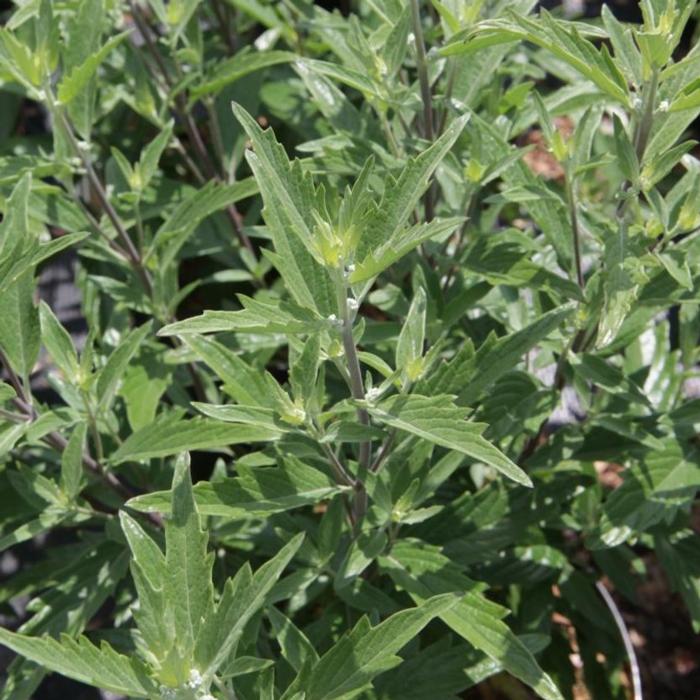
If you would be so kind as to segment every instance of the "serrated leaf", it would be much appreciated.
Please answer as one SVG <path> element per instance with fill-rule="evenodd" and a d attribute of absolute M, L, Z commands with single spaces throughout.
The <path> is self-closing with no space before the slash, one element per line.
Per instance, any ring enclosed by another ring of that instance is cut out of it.
<path fill-rule="evenodd" d="M 375 406 L 369 405 L 366 409 L 376 420 L 402 431 L 410 433 L 428 441 L 462 453 L 491 466 L 515 481 L 526 486 L 533 486 L 530 478 L 501 451 L 481 436 L 485 425 L 465 421 L 467 411 L 455 405 L 451 396 L 440 395 L 431 397 L 415 395 L 392 397 Z"/>
<path fill-rule="evenodd" d="M 402 662 L 395 654 L 416 636 L 434 617 L 444 614 L 457 604 L 457 598 L 452 595 L 440 595 L 426 600 L 415 608 L 396 613 L 375 627 L 371 627 L 366 617 L 361 619 L 354 628 L 321 657 L 302 683 L 300 674 L 283 695 L 284 699 L 290 698 L 297 690 L 303 689 L 305 700 L 349 700 L 369 688 L 372 678 Z"/>
<path fill-rule="evenodd" d="M 164 602 L 173 612 L 175 640 L 181 658 L 190 659 L 193 653 L 202 627 L 212 611 L 213 603 L 213 588 L 211 578 L 213 555 L 207 553 L 208 532 L 202 529 L 193 494 L 189 466 L 189 457 L 186 453 L 176 460 L 171 491 L 172 497 L 170 513 L 165 522 L 165 539 L 166 543 L 165 566 L 166 577 L 163 583 Z"/>
<path fill-rule="evenodd" d="M 47 637 L 34 637 L 13 633 L 0 628 L 0 643 L 45 668 L 81 682 L 120 694 L 140 698 L 147 698 L 158 692 L 145 670 L 135 659 L 119 654 L 104 642 L 99 649 L 83 635 L 76 640 L 64 635 L 60 641 Z"/>
<path fill-rule="evenodd" d="M 59 83 L 57 93 L 58 100 L 66 106 L 81 93 L 95 74 L 101 64 L 113 49 L 117 46 L 129 35 L 131 31 L 126 31 L 111 38 L 96 52 L 92 54 L 79 65 L 73 68 L 69 74 L 63 77 Z"/>
<path fill-rule="evenodd" d="M 264 605 L 269 594 L 281 575 L 300 547 L 304 539 L 304 533 L 298 533 L 271 559 L 264 564 L 251 576 L 246 572 L 241 578 L 237 576 L 227 582 L 222 596 L 213 615 L 208 619 L 199 642 L 197 657 L 206 664 L 208 676 L 213 676 L 224 663 L 241 638 L 246 624 Z"/>
<path fill-rule="evenodd" d="M 235 353 L 223 345 L 211 339 L 194 335 L 184 335 L 183 341 L 201 360 L 209 366 L 222 381 L 224 390 L 240 404 L 252 406 L 258 405 L 270 408 L 274 405 L 268 393 L 264 372 L 258 370 L 250 365 Z"/>
<path fill-rule="evenodd" d="M 531 653 L 501 619 L 507 611 L 486 599 L 476 591 L 471 590 L 454 606 L 440 615 L 445 623 L 477 649 L 487 654 L 507 671 L 533 688 L 539 696 L 548 700 L 559 700 L 563 697 L 550 677 L 542 671 Z M 389 555 L 381 560 L 382 566 L 400 587 L 404 588 L 415 601 L 419 602 L 433 595 L 453 591 L 462 592 L 474 587 L 474 583 L 462 575 L 454 564 L 435 548 L 424 546 L 418 542 L 407 541 L 396 546 Z"/>
<path fill-rule="evenodd" d="M 467 41 L 462 38 L 449 44 L 440 52 L 444 55 L 453 55 L 481 50 L 483 47 L 523 40 L 531 42 L 547 50 L 598 86 L 602 91 L 619 103 L 628 106 L 629 98 L 624 78 L 619 69 L 611 61 L 606 60 L 605 49 L 598 51 L 590 41 L 581 35 L 582 25 L 554 19 L 543 9 L 538 18 L 529 18 L 514 12 L 509 13 L 509 19 L 488 20 L 477 24 Z M 593 28 L 585 27 L 587 31 L 593 32 Z"/>
<path fill-rule="evenodd" d="M 370 255 L 379 256 L 381 248 L 397 247 L 400 239 L 400 235 L 419 201 L 429 185 L 431 176 L 450 150 L 459 137 L 470 118 L 470 114 L 465 114 L 451 122 L 442 135 L 424 151 L 407 162 L 397 180 L 387 182 L 382 199 L 369 214 L 365 227 L 365 233 L 359 244 L 356 261 L 361 267 Z M 350 281 L 360 281 L 354 275 Z"/>
<path fill-rule="evenodd" d="M 289 455 L 276 467 L 266 468 L 246 467 L 239 463 L 237 468 L 241 476 L 225 478 L 215 482 L 200 482 L 193 488 L 198 510 L 202 515 L 218 515 L 234 519 L 245 518 L 251 515 L 268 515 L 316 503 L 347 490 L 347 487 L 338 486 L 331 476 Z M 143 512 L 167 512 L 169 505 L 169 492 L 163 491 L 135 497 L 128 502 L 130 507 Z"/>
<path fill-rule="evenodd" d="M 251 115 L 235 103 L 232 110 L 253 144 L 254 152 L 248 152 L 246 156 L 260 188 L 265 206 L 263 213 L 272 232 L 276 251 L 284 259 L 284 266 L 281 270 L 288 288 L 297 303 L 311 309 L 317 309 L 324 317 L 336 310 L 335 290 L 329 275 L 317 258 L 318 254 L 313 242 L 312 228 L 316 206 L 316 191 L 309 177 L 303 174 L 297 164 L 292 165 L 271 130 L 263 131 Z"/>

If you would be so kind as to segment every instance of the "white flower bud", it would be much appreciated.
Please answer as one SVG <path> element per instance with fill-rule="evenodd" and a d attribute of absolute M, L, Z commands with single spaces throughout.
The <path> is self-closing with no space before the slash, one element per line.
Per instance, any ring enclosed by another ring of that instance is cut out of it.
<path fill-rule="evenodd" d="M 670 105 L 668 100 L 663 100 L 659 103 L 658 110 L 660 112 L 668 112 L 669 108 Z"/>
<path fill-rule="evenodd" d="M 372 401 L 376 400 L 380 396 L 382 392 L 379 387 L 370 387 L 366 392 L 365 397 L 367 401 Z"/>
<path fill-rule="evenodd" d="M 196 689 L 200 687 L 203 683 L 203 679 L 201 673 L 196 669 L 191 669 L 190 674 L 188 684 L 187 684 L 189 688 Z"/>

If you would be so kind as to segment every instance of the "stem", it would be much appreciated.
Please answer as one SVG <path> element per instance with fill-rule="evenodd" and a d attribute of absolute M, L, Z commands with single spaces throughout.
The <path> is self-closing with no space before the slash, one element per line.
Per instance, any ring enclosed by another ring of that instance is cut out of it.
<path fill-rule="evenodd" d="M 198 127 L 187 107 L 186 100 L 183 94 L 179 93 L 175 98 L 175 114 L 184 124 L 190 140 L 204 169 L 207 178 L 220 182 L 225 182 L 225 170 L 218 171 L 207 149 Z M 158 79 L 163 85 L 167 93 L 172 91 L 173 85 L 169 72 L 163 60 L 152 39 L 150 29 L 139 8 L 130 0 L 129 4 L 132 15 L 137 26 L 144 39 L 147 49 L 157 65 L 161 75 Z M 225 209 L 240 244 L 256 257 L 254 248 L 247 234 L 243 231 L 242 218 L 235 205 L 230 205 Z M 199 168 L 188 156 L 183 147 L 182 151 L 187 165 L 201 185 L 206 181 Z M 209 106 L 205 104 L 209 120 L 213 123 L 215 119 Z"/>
<path fill-rule="evenodd" d="M 325 444 L 321 444 L 322 449 L 326 455 L 333 470 L 338 483 L 349 486 L 355 486 L 355 481 L 346 470 L 345 468 L 331 448 Z"/>
<path fill-rule="evenodd" d="M 585 282 L 583 274 L 581 256 L 580 231 L 577 210 L 577 205 L 569 165 L 565 166 L 565 190 L 572 232 L 576 277 L 577 283 L 582 291 L 585 287 Z"/>
<path fill-rule="evenodd" d="M 415 42 L 417 69 L 423 105 L 423 137 L 432 144 L 434 136 L 432 94 L 429 79 L 424 39 L 420 17 L 418 0 L 411 0 L 411 6 L 413 26 L 413 31 Z M 434 190 L 432 184 L 428 188 L 424 196 L 425 217 L 428 222 L 434 218 Z"/>
<path fill-rule="evenodd" d="M 370 472 L 377 473 L 380 469 L 388 456 L 396 438 L 397 431 L 394 427 L 386 438 L 370 468 Z"/>
<path fill-rule="evenodd" d="M 365 400 L 365 393 L 360 364 L 352 332 L 353 318 L 350 314 L 348 307 L 349 298 L 347 285 L 340 275 L 337 282 L 339 314 L 342 320 L 342 341 L 349 375 L 351 395 L 355 400 Z M 360 443 L 358 459 L 359 466 L 358 478 L 354 483 L 355 490 L 354 509 L 355 522 L 359 525 L 367 509 L 367 494 L 365 489 L 364 482 L 369 469 L 371 457 L 371 446 L 370 441 L 364 441 Z M 369 415 L 365 408 L 357 407 L 357 420 L 361 425 L 369 426 Z"/>
<path fill-rule="evenodd" d="M 621 635 L 629 661 L 632 678 L 634 696 L 634 700 L 642 700 L 643 696 L 640 669 L 634 648 L 624 620 L 614 600 L 605 586 L 600 581 L 596 581 L 596 587 L 610 611 Z"/>
<path fill-rule="evenodd" d="M 60 113 L 60 118 L 69 142 L 84 166 L 88 180 L 102 208 L 118 235 L 135 270 L 148 294 L 152 296 L 153 288 L 149 273 L 145 267 L 141 256 L 130 237 L 119 216 L 111 204 L 104 188 L 90 160 L 81 147 L 73 131 L 72 126 L 64 113 Z"/>
<path fill-rule="evenodd" d="M 21 412 L 21 419 L 32 421 L 36 419 L 37 415 L 36 411 L 33 407 L 29 396 L 22 386 L 17 375 L 12 368 L 4 352 L 0 348 L 0 361 L 4 367 L 11 383 L 18 395 L 12 401 L 13 405 Z M 127 499 L 134 495 L 120 482 L 116 476 L 103 470 L 102 466 L 87 453 L 83 453 L 82 462 L 84 467 L 105 481 L 108 486 L 122 497 Z M 66 449 L 67 441 L 59 432 L 52 431 L 43 438 L 44 442 L 61 452 Z"/>
<path fill-rule="evenodd" d="M 226 44 L 229 54 L 234 54 L 236 47 L 236 42 L 229 22 L 227 17 L 226 8 L 222 6 L 220 0 L 213 0 L 212 5 L 219 24 L 220 30 Z"/>

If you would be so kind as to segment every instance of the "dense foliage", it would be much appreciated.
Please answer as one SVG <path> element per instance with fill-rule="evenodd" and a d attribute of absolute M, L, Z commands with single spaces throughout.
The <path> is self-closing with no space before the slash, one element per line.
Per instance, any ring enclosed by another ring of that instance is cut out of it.
<path fill-rule="evenodd" d="M 639 681 L 629 638 L 607 588 L 630 600 L 652 549 L 700 630 L 700 545 L 690 517 L 700 482 L 698 435 L 700 400 L 688 394 L 697 370 L 700 324 L 700 166 L 686 131 L 700 113 L 700 51 L 693 41 L 691 0 L 642 0 L 642 25 L 622 24 L 607 8 L 595 22 L 569 21 L 536 9 L 533 0 L 357 0 L 332 13 L 307 0 L 22 0 L 0 28 L 0 361 L 1 548 L 19 552 L 38 536 L 41 554 L 0 585 L 5 613 L 15 603 L 18 631 L 0 630 L 0 642 L 19 654 L 8 670 L 2 698 L 41 697 L 41 680 L 52 671 L 127 697 L 168 699 L 443 700 L 485 681 L 515 699 L 525 683 L 541 698 L 556 700 L 585 685 L 594 698 L 624 698 Z M 73 251 L 87 334 L 72 333 L 36 290 L 44 270 Z"/>

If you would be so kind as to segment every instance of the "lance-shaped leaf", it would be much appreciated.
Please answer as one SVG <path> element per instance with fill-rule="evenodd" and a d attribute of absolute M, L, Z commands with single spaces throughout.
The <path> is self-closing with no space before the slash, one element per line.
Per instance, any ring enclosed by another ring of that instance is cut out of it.
<path fill-rule="evenodd" d="M 625 106 L 629 105 L 629 98 L 626 81 L 620 70 L 612 60 L 606 46 L 598 51 L 592 43 L 582 35 L 582 31 L 587 31 L 597 37 L 605 37 L 603 33 L 588 26 L 574 23 L 554 20 L 544 9 L 537 20 L 514 13 L 510 13 L 509 19 L 488 20 L 478 24 L 470 34 L 466 42 L 461 37 L 445 47 L 441 53 L 445 55 L 451 55 L 475 52 L 489 46 L 521 40 L 529 41 L 545 49 L 569 65 L 586 78 L 590 80 L 603 92 Z"/>
<path fill-rule="evenodd" d="M 65 449 L 61 457 L 61 468 L 60 483 L 62 491 L 67 495 L 69 499 L 75 499 L 80 492 L 83 479 L 83 466 L 82 462 L 83 454 L 83 448 L 87 430 L 86 423 L 82 422 L 77 424 L 73 431 Z"/>
<path fill-rule="evenodd" d="M 220 92 L 223 88 L 245 76 L 262 69 L 272 66 L 290 62 L 296 58 L 296 54 L 291 52 L 278 50 L 258 51 L 244 49 L 232 57 L 218 64 L 210 74 L 205 76 L 202 82 L 197 83 L 190 92 L 190 100 L 196 100 L 208 94 Z"/>
<path fill-rule="evenodd" d="M 263 606 L 271 590 L 303 542 L 304 533 L 298 533 L 269 561 L 263 564 L 253 575 L 247 562 L 227 584 L 215 611 L 208 617 L 199 640 L 196 657 L 201 666 L 207 669 L 206 675 L 212 677 L 226 661 L 238 643 L 248 622 Z"/>
<path fill-rule="evenodd" d="M 253 367 L 246 362 L 234 352 L 220 343 L 208 338 L 188 334 L 183 336 L 183 342 L 205 363 L 209 366 L 222 381 L 224 391 L 234 398 L 237 403 L 250 406 L 261 406 L 271 408 L 274 404 L 269 394 L 264 372 Z"/>
<path fill-rule="evenodd" d="M 33 268 L 25 272 L 0 294 L 0 347 L 4 352 L 12 368 L 22 377 L 28 377 L 38 357 L 40 346 L 40 327 L 37 307 L 34 305 L 33 296 L 35 287 L 34 278 L 34 272 Z"/>
<path fill-rule="evenodd" d="M 61 324 L 47 304 L 42 301 L 39 306 L 39 313 L 42 337 L 43 342 L 55 363 L 67 378 L 74 380 L 78 372 L 78 357 L 72 340 L 68 332 Z"/>
<path fill-rule="evenodd" d="M 226 478 L 213 482 L 199 482 L 193 489 L 199 512 L 205 515 L 216 515 L 236 519 L 244 518 L 254 515 L 262 516 L 320 502 L 349 488 L 337 485 L 329 475 L 303 462 L 289 454 L 281 462 L 279 467 L 255 468 L 237 464 L 238 477 Z M 128 505 L 136 510 L 147 512 L 167 512 L 170 506 L 170 494 L 167 490 L 134 497 Z"/>
<path fill-rule="evenodd" d="M 120 343 L 110 356 L 98 376 L 96 386 L 97 396 L 101 409 L 108 409 L 116 393 L 119 384 L 132 358 L 137 352 L 150 331 L 152 324 L 150 321 L 131 331 Z"/>
<path fill-rule="evenodd" d="M 58 88 L 57 96 L 59 101 L 64 104 L 68 104 L 80 94 L 85 88 L 109 53 L 127 37 L 130 32 L 126 31 L 113 37 L 109 40 L 96 52 L 92 54 L 60 81 Z"/>
<path fill-rule="evenodd" d="M 328 322 L 319 316 L 312 310 L 291 302 L 276 303 L 257 300 L 240 294 L 239 299 L 245 308 L 239 311 L 205 311 L 202 315 L 175 322 L 160 329 L 158 335 L 162 336 L 196 334 L 237 331 L 258 334 L 309 333 L 325 329 Z"/>
<path fill-rule="evenodd" d="M 478 649 L 500 664 L 504 669 L 530 686 L 545 700 L 559 700 L 563 697 L 550 677 L 542 671 L 532 654 L 501 619 L 507 614 L 507 610 L 485 598 L 476 588 L 476 584 L 463 575 L 456 566 L 435 547 L 426 546 L 416 541 L 406 541 L 395 546 L 390 554 L 380 560 L 381 565 L 398 585 L 407 591 L 418 604 L 434 595 L 454 591 L 468 591 L 457 604 L 440 615 L 441 619 L 452 629 Z"/>
<path fill-rule="evenodd" d="M 162 417 L 132 434 L 113 454 L 110 460 L 113 464 L 119 464 L 123 462 L 171 455 L 186 450 L 222 449 L 234 444 L 275 441 L 281 437 L 283 432 L 269 428 L 244 425 L 232 425 L 209 419 L 185 419 L 176 414 Z"/>
<path fill-rule="evenodd" d="M 412 302 L 407 316 L 398 338 L 395 356 L 397 369 L 404 370 L 411 381 L 415 380 L 420 373 L 421 367 L 419 362 L 422 357 L 424 348 L 426 316 L 426 297 L 424 289 L 419 287 Z"/>
<path fill-rule="evenodd" d="M 86 638 L 82 636 L 75 640 L 65 635 L 59 640 L 48 637 L 34 637 L 13 633 L 0 628 L 0 643 L 28 659 L 48 669 L 83 683 L 86 683 L 122 695 L 139 698 L 154 697 L 158 691 L 156 686 L 149 678 L 145 669 L 137 660 L 118 653 L 105 642 L 98 648 Z"/>
<path fill-rule="evenodd" d="M 459 602 L 456 596 L 448 594 L 433 597 L 414 608 L 396 613 L 375 627 L 371 627 L 369 620 L 365 616 L 309 670 L 305 667 L 283 695 L 284 700 L 293 697 L 295 693 L 301 690 L 306 700 L 349 700 L 369 689 L 373 678 L 401 663 L 401 658 L 396 655 L 398 651 L 418 635 L 423 628 L 435 617 L 444 614 Z"/>
<path fill-rule="evenodd" d="M 368 255 L 374 254 L 376 258 L 379 247 L 396 246 L 401 238 L 401 234 L 421 197 L 429 186 L 431 176 L 457 140 L 469 119 L 469 113 L 453 120 L 442 135 L 422 153 L 410 159 L 402 169 L 401 174 L 396 180 L 391 179 L 386 183 L 384 195 L 369 214 L 357 252 L 356 261 L 361 264 Z"/>
<path fill-rule="evenodd" d="M 502 376 L 513 369 L 524 356 L 557 329 L 573 314 L 575 307 L 572 303 L 546 313 L 524 328 L 511 334 L 485 341 L 476 353 L 466 343 L 450 361 L 439 367 L 436 371 L 416 388 L 422 393 L 458 393 L 457 404 L 472 405 L 481 396 L 483 392 Z"/>
<path fill-rule="evenodd" d="M 291 165 L 283 148 L 276 140 L 271 130 L 262 130 L 252 116 L 236 103 L 232 110 L 253 144 L 254 152 L 247 152 L 248 161 L 259 185 L 265 206 L 263 212 L 272 233 L 276 252 L 282 257 L 283 265 L 281 272 L 291 294 L 300 305 L 319 311 L 324 317 L 335 311 L 335 291 L 329 275 L 317 258 L 317 251 L 314 245 L 312 228 L 317 204 L 317 194 L 309 176 L 303 173 L 298 163 Z"/>
<path fill-rule="evenodd" d="M 430 397 L 417 395 L 403 396 L 393 396 L 375 406 L 368 405 L 367 410 L 377 420 L 385 424 L 447 448 L 461 452 L 496 469 L 513 480 L 527 486 L 533 486 L 530 478 L 504 454 L 481 435 L 486 426 L 482 424 L 472 423 L 465 420 L 467 411 L 455 405 L 452 396 L 442 395 Z"/>
<path fill-rule="evenodd" d="M 165 533 L 166 548 L 165 563 L 166 576 L 163 585 L 165 604 L 172 610 L 177 645 L 182 658 L 191 658 L 203 623 L 211 612 L 213 604 L 213 589 L 211 578 L 213 554 L 207 554 L 208 533 L 201 529 L 198 513 L 195 504 L 189 470 L 189 458 L 186 454 L 176 461 L 171 492 L 172 496 L 171 512 L 166 520 Z"/>

